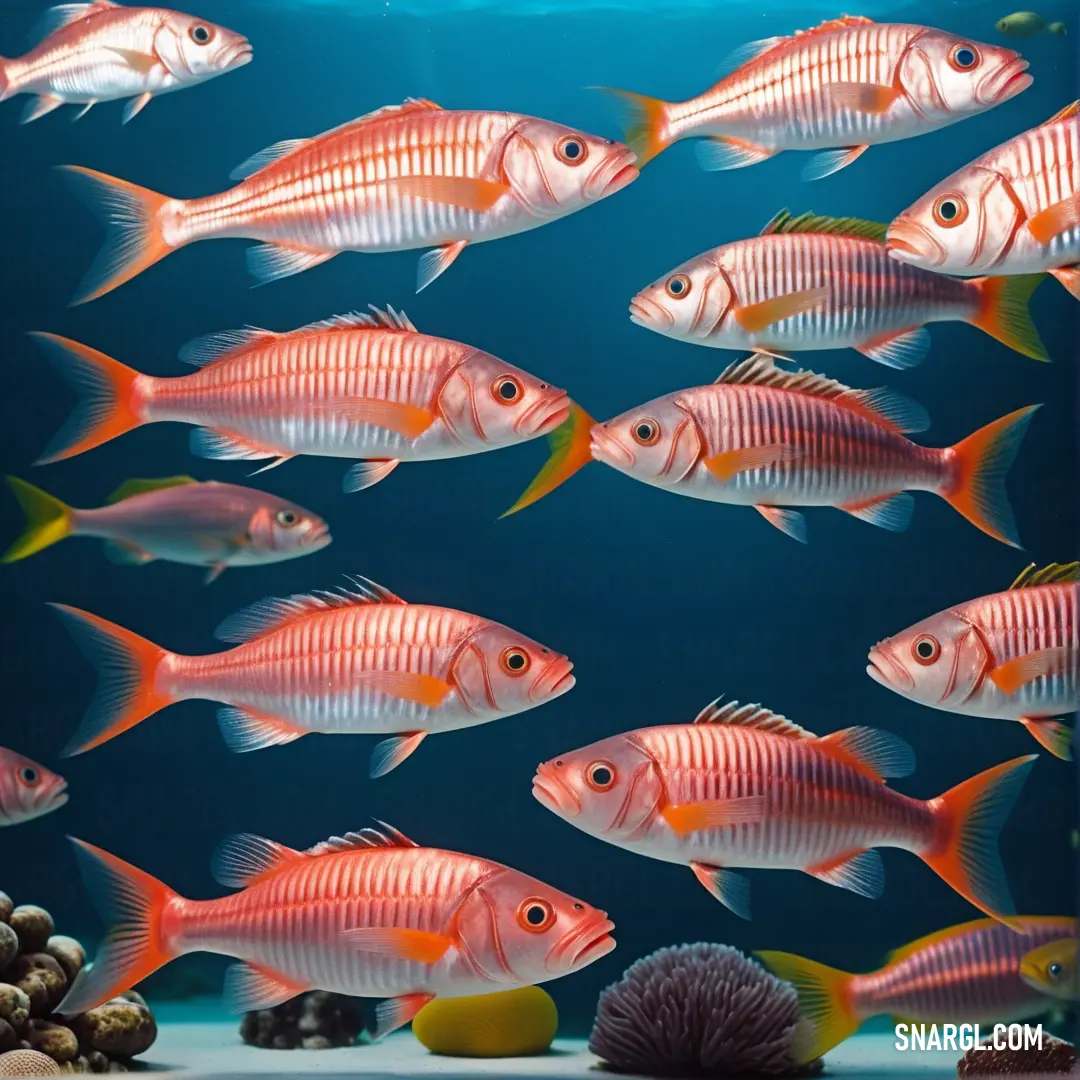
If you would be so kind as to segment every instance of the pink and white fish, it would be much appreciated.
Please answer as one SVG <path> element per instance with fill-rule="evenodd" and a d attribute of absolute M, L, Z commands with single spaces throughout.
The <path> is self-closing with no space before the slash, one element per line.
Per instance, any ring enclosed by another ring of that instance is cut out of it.
<path fill-rule="evenodd" d="M 0 826 L 9 826 L 19 824 L 49 813 L 66 804 L 68 800 L 66 781 L 62 777 L 24 756 L 6 748 L 0 748 Z"/>
<path fill-rule="evenodd" d="M 246 37 L 203 19 L 168 9 L 120 5 L 112 0 L 95 0 L 89 3 L 62 4 L 49 10 L 42 20 L 43 40 L 27 53 L 17 58 L 0 58 L 0 100 L 22 93 L 35 95 L 23 114 L 22 123 L 30 122 L 66 104 L 82 104 L 78 119 L 99 102 L 128 98 L 122 114 L 124 124 L 134 117 L 154 96 L 192 86 L 247 64 L 252 58 L 252 49 Z"/>

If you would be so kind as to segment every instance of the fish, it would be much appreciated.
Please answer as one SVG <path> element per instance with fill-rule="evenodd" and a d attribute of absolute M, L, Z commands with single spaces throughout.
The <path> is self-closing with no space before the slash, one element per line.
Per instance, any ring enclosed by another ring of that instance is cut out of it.
<path fill-rule="evenodd" d="M 752 166 L 787 150 L 815 151 L 802 173 L 806 180 L 821 179 L 853 163 L 872 145 L 914 137 L 982 113 L 1020 94 L 1032 84 L 1027 62 L 1013 50 L 978 42 L 921 25 L 881 23 L 859 16 L 843 16 L 789 36 L 775 36 L 741 47 L 730 60 L 735 69 L 703 94 L 682 102 L 668 102 L 622 90 L 612 90 L 632 111 L 626 140 L 643 166 L 676 141 L 698 138 L 697 162 L 708 171 Z"/>
<path fill-rule="evenodd" d="M 67 104 L 83 105 L 75 120 L 83 117 L 95 104 L 127 98 L 121 118 L 125 124 L 141 112 L 154 96 L 190 87 L 244 66 L 253 59 L 253 48 L 245 36 L 195 16 L 162 8 L 121 5 L 110 0 L 62 4 L 46 11 L 38 28 L 43 39 L 24 56 L 0 59 L 0 102 L 20 93 L 33 95 L 22 116 L 22 123 L 30 123 Z"/>
<path fill-rule="evenodd" d="M 208 567 L 207 584 L 217 579 L 226 568 L 266 565 L 317 552 L 332 542 L 328 526 L 321 518 L 294 503 L 255 489 L 213 481 L 200 482 L 188 476 L 128 480 L 110 495 L 104 507 L 78 510 L 19 478 L 8 476 L 7 481 L 27 517 L 27 527 L 0 558 L 0 562 L 9 563 L 26 558 L 70 536 L 102 538 L 108 558 L 117 564 L 139 566 L 158 560 Z"/>
<path fill-rule="evenodd" d="M 1024 407 L 988 425 L 951 447 L 939 449 L 914 444 L 904 434 L 924 430 L 930 423 L 922 407 L 887 390 L 856 390 L 812 372 L 782 370 L 767 356 L 755 355 L 728 366 L 714 384 L 665 395 L 591 428 L 592 457 L 640 481 L 689 497 L 754 507 L 771 524 L 796 540 L 806 542 L 806 520 L 790 506 L 830 506 L 889 531 L 903 531 L 909 524 L 915 501 L 908 491 L 921 490 L 938 494 L 978 529 L 1000 541 L 1018 548 L 1018 534 L 1003 482 L 1037 406 Z"/>
<path fill-rule="evenodd" d="M 545 807 L 587 834 L 646 857 L 690 867 L 700 884 L 736 916 L 750 918 L 749 883 L 733 867 L 799 870 L 824 882 L 875 900 L 884 892 L 884 871 L 876 847 L 895 847 L 916 854 L 955 891 L 986 914 L 1010 926 L 1017 926 L 996 838 L 1037 756 L 1017 757 L 973 777 L 932 800 L 923 801 L 892 791 L 884 779 L 911 775 L 915 766 L 912 748 L 896 736 L 865 727 L 851 727 L 820 737 L 762 706 L 717 700 L 704 708 L 693 723 L 641 728 L 607 738 L 541 763 L 533 779 L 533 796 Z"/>
<path fill-rule="evenodd" d="M 254 155 L 231 173 L 236 186 L 220 194 L 190 199 L 171 198 L 83 166 L 62 166 L 77 191 L 108 226 L 107 243 L 79 287 L 73 303 L 81 304 L 110 292 L 182 246 L 206 239 L 244 238 L 263 242 L 247 252 L 248 269 L 261 284 L 312 269 L 344 251 L 382 252 L 434 248 L 421 257 L 417 278 L 418 293 L 443 273 L 469 244 L 515 235 L 569 215 L 625 188 L 637 177 L 634 154 L 624 145 L 539 118 L 499 111 L 445 110 L 429 100 L 409 99 L 401 105 L 386 106 L 312 138 L 284 140 Z"/>
<path fill-rule="evenodd" d="M 68 802 L 67 783 L 62 777 L 45 767 L 14 751 L 0 747 L 0 827 L 17 825 L 57 810 Z"/>
<path fill-rule="evenodd" d="M 1015 38 L 1027 38 L 1035 35 L 1042 31 L 1046 25 L 1043 19 L 1038 13 L 1030 11 L 1019 11 L 999 19 L 995 24 L 996 29 L 1004 35 Z"/>
<path fill-rule="evenodd" d="M 1020 972 L 1021 979 L 1030 987 L 1055 999 L 1073 1001 L 1080 999 L 1080 985 L 1077 978 L 1077 940 L 1074 927 L 1069 935 L 1039 946 L 1028 953 L 1021 959 Z"/>
<path fill-rule="evenodd" d="M 875 682 L 902 696 L 938 710 L 985 718 L 1017 721 L 1056 758 L 1070 761 L 1073 733 L 1059 718 L 1080 709 L 1080 623 L 1078 619 L 1078 591 L 1080 587 L 1080 562 L 1036 568 L 1034 563 L 1022 571 L 1007 590 L 954 605 L 876 644 L 869 652 L 867 672 Z"/>
<path fill-rule="evenodd" d="M 992 919 L 979 919 L 936 931 L 890 953 L 883 967 L 865 974 L 851 974 L 796 955 L 773 950 L 754 953 L 775 975 L 793 985 L 798 995 L 801 1014 L 812 1024 L 812 1036 L 801 1045 L 807 1063 L 821 1056 L 855 1033 L 865 1021 L 880 1015 L 893 1015 L 897 1022 L 924 1024 L 953 1023 L 981 1024 L 1014 1023 L 1043 1014 L 1054 1004 L 1046 989 L 1029 985 L 1024 977 L 1025 953 L 1045 943 L 1069 935 L 1075 957 L 1077 919 L 1063 916 L 1017 916 L 1015 927 L 1007 927 Z"/>
<path fill-rule="evenodd" d="M 71 757 L 101 745 L 175 702 L 200 698 L 225 704 L 217 719 L 228 748 L 242 753 L 291 742 L 312 732 L 384 734 L 372 755 L 371 777 L 384 776 L 412 754 L 427 735 L 470 727 L 529 710 L 567 693 L 575 683 L 570 659 L 488 618 L 433 605 L 411 604 L 373 582 L 357 577 L 343 588 L 262 600 L 220 623 L 214 636 L 235 646 L 211 655 L 185 656 L 171 652 L 96 615 L 64 604 L 52 604 L 99 676 L 97 692 L 81 725 L 62 755 Z"/>
<path fill-rule="evenodd" d="M 668 337 L 714 348 L 762 351 L 775 356 L 792 351 L 852 348 L 875 361 L 899 369 L 919 364 L 930 347 L 926 323 L 959 320 L 972 324 L 1021 354 L 1043 361 L 1050 359 L 1028 312 L 1028 298 L 1044 279 L 1044 275 L 968 280 L 947 277 L 893 260 L 885 245 L 887 225 L 859 219 L 790 214 L 785 210 L 776 215 L 757 237 L 718 246 L 683 263 L 635 295 L 630 304 L 631 322 Z"/>
<path fill-rule="evenodd" d="M 242 890 L 217 899 L 197 901 L 184 898 L 148 874 L 85 841 L 72 841 L 88 891 L 112 927 L 92 966 L 81 972 L 56 1010 L 63 1015 L 78 1015 L 123 992 L 178 956 L 207 951 L 241 960 L 226 973 L 225 1002 L 236 1013 L 271 1008 L 311 989 L 386 999 L 377 1006 L 378 1038 L 403 1025 L 434 998 L 478 995 L 549 981 L 583 968 L 614 949 L 613 925 L 605 913 L 513 868 L 476 856 L 420 846 L 382 821 L 376 827 L 333 837 L 303 852 L 249 833 L 227 838 L 213 858 L 213 872 L 220 884 Z"/>
<path fill-rule="evenodd" d="M 1080 300 L 1080 101 L 1075 101 L 1039 126 L 1011 138 L 946 178 L 897 216 L 889 225 L 886 243 L 892 258 L 936 272 L 966 276 L 1002 276 L 1048 272 L 1076 298 Z"/>
<path fill-rule="evenodd" d="M 183 346 L 181 358 L 200 367 L 193 375 L 165 378 L 143 375 L 96 350 L 66 338 L 36 331 L 30 335 L 83 401 L 37 463 L 62 460 L 84 452 L 144 424 L 170 420 L 199 426 L 191 437 L 191 453 L 205 458 L 270 462 L 260 473 L 299 454 L 362 459 L 345 474 L 344 490 L 358 492 L 386 478 L 400 462 L 461 457 L 530 440 L 551 432 L 569 418 L 570 404 L 567 393 L 475 347 L 420 333 L 404 313 L 373 308 L 371 313 L 353 313 L 317 322 L 287 333 L 250 328 L 207 335 Z"/>
<path fill-rule="evenodd" d="M 1063 22 L 1057 21 L 1049 24 L 1046 28 L 1048 33 L 1058 36 L 1067 36 L 1067 27 Z"/>

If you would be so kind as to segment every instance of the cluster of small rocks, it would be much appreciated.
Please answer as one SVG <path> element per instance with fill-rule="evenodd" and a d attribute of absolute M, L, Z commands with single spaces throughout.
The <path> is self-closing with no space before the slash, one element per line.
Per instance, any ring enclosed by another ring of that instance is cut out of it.
<path fill-rule="evenodd" d="M 246 1044 L 271 1049 L 324 1049 L 354 1045 L 366 1025 L 360 1002 L 347 996 L 323 991 L 313 991 L 294 998 L 274 1008 L 245 1013 L 241 1023 L 240 1034 Z"/>
<path fill-rule="evenodd" d="M 61 1073 L 126 1072 L 129 1060 L 149 1048 L 157 1036 L 156 1023 L 145 1001 L 132 990 L 84 1014 L 63 1019 L 53 1013 L 87 960 L 84 949 L 76 939 L 54 934 L 54 922 L 47 910 L 31 905 L 15 906 L 7 895 L 0 891 L 0 1075 L 16 1061 L 3 1057 L 15 1051 L 36 1051 L 57 1064 Z M 31 1060 L 24 1052 L 19 1059 Z"/>
<path fill-rule="evenodd" d="M 957 1065 L 958 1077 L 997 1076 L 1029 1077 L 1046 1074 L 1071 1074 L 1078 1060 L 1076 1049 L 1071 1043 L 1048 1034 L 1044 1034 L 1041 1048 L 1033 1048 L 1024 1050 L 970 1049 Z"/>

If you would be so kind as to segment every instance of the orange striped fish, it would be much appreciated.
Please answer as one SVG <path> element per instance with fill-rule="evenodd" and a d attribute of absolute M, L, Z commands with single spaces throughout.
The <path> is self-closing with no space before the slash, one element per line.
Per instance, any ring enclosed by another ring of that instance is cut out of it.
<path fill-rule="evenodd" d="M 87 657 L 99 670 L 99 688 L 80 729 L 63 753 L 68 757 L 101 745 L 174 702 L 199 698 L 228 704 L 217 716 L 223 735 L 232 751 L 243 752 L 289 743 L 311 732 L 390 734 L 373 752 L 371 776 L 382 776 L 403 762 L 429 734 L 465 728 L 519 713 L 552 700 L 574 687 L 569 658 L 491 620 L 451 609 L 408 603 L 372 582 L 357 577 L 351 589 L 263 600 L 227 619 L 218 628 L 215 636 L 236 646 L 216 654 L 189 657 L 173 653 L 95 615 L 64 605 L 54 605 Z"/>
<path fill-rule="evenodd" d="M 1073 296 L 1080 300 L 1080 103 L 1069 104 L 1048 121 L 1005 142 L 948 177 L 902 213 L 889 226 L 887 243 L 892 257 L 937 272 L 964 275 L 1010 275 L 1044 271 L 1053 275 Z"/>
<path fill-rule="evenodd" d="M 886 390 L 855 390 L 811 372 L 785 371 L 760 354 L 730 365 L 713 385 L 676 392 L 644 404 L 592 429 L 592 456 L 638 480 L 690 497 L 755 507 L 772 525 L 805 543 L 805 520 L 788 506 L 833 506 L 880 527 L 900 532 L 909 524 L 914 501 L 908 491 L 919 490 L 937 493 L 981 531 L 1014 547 L 1020 544 L 1003 481 L 1037 405 L 1024 408 L 990 424 L 954 446 L 942 449 L 918 446 L 903 435 L 927 428 L 929 421 L 921 407 Z"/>
<path fill-rule="evenodd" d="M 383 480 L 400 462 L 460 457 L 519 443 L 552 432 L 571 415 L 568 394 L 473 346 L 419 333 L 404 314 L 372 308 L 373 313 L 344 315 L 284 333 L 249 328 L 208 335 L 184 346 L 180 357 L 202 369 L 185 377 L 161 378 L 144 375 L 85 345 L 51 334 L 33 333 L 55 366 L 84 400 L 38 461 L 43 464 L 77 455 L 147 423 L 171 421 L 200 425 L 191 440 L 192 453 L 209 458 L 271 461 L 271 468 L 299 454 L 365 459 L 346 474 L 345 491 L 359 491 Z"/>
<path fill-rule="evenodd" d="M 264 242 L 248 252 L 248 269 L 263 283 L 314 268 L 346 250 L 381 252 L 436 247 L 420 259 L 418 292 L 447 269 L 467 244 L 510 236 L 562 218 L 624 188 L 636 178 L 635 157 L 624 145 L 541 119 L 505 112 L 444 110 L 430 101 L 410 99 L 400 106 L 387 106 L 313 138 L 288 140 L 259 152 L 232 172 L 238 185 L 218 195 L 192 199 L 170 198 L 87 168 L 65 167 L 78 189 L 109 225 L 109 240 L 78 290 L 75 304 L 95 299 L 127 281 L 178 248 L 202 239 L 245 238 Z"/>
<path fill-rule="evenodd" d="M 879 1015 L 891 1015 L 912 1023 L 1011 1023 L 1038 1016 L 1054 1006 L 1053 996 L 1027 985 L 1021 976 L 1021 965 L 1027 953 L 1062 938 L 1070 938 L 1075 951 L 1077 919 L 1063 916 L 1021 916 L 1012 928 L 990 919 L 975 920 L 932 933 L 890 953 L 884 968 L 865 974 L 850 974 L 789 953 L 769 951 L 755 953 L 777 976 L 791 983 L 798 992 L 801 1012 L 813 1025 L 813 1035 L 805 1044 L 805 1062 L 816 1059 L 856 1032 L 863 1022 Z"/>
<path fill-rule="evenodd" d="M 990 916 L 1014 926 L 1013 909 L 996 839 L 1037 755 L 1013 759 L 984 772 L 929 801 L 910 798 L 887 788 L 884 779 L 914 772 L 914 754 L 902 739 L 870 728 L 851 727 L 820 738 L 761 706 L 717 701 L 706 707 L 693 723 L 643 728 L 608 738 L 540 764 L 532 784 L 538 802 L 586 833 L 638 854 L 690 867 L 701 884 L 734 914 L 749 919 L 749 884 L 733 867 L 799 870 L 825 882 L 876 900 L 884 889 L 883 867 L 874 847 L 895 847 L 917 855 L 960 895 Z"/>
<path fill-rule="evenodd" d="M 615 91 L 631 106 L 635 118 L 627 140 L 638 153 L 640 166 L 680 139 L 699 138 L 698 162 L 709 171 L 754 165 L 786 150 L 818 150 L 804 170 L 806 180 L 826 177 L 856 160 L 870 145 L 914 137 L 981 113 L 1015 96 L 1032 84 L 1027 62 L 1012 50 L 967 39 L 920 25 L 876 23 L 866 17 L 846 16 L 788 37 L 774 37 L 745 46 L 732 58 L 739 66 L 705 93 L 686 101 L 670 103 L 623 91 Z"/>
<path fill-rule="evenodd" d="M 898 369 L 921 362 L 930 346 L 926 323 L 945 321 L 968 322 L 1027 357 L 1049 359 L 1028 311 L 1028 299 L 1044 278 L 1041 274 L 1014 278 L 990 277 L 967 281 L 943 276 L 892 260 L 884 243 L 887 225 L 858 219 L 823 217 L 808 213 L 796 217 L 783 210 L 754 238 L 723 245 L 687 261 L 640 292 L 630 302 L 631 321 L 663 335 L 708 347 L 776 353 L 849 347 L 878 362 Z"/>
<path fill-rule="evenodd" d="M 881 642 L 870 650 L 867 672 L 878 683 L 907 698 L 936 709 L 973 716 L 1018 721 L 1050 752 L 1063 760 L 1071 760 L 1072 730 L 1054 717 L 1080 710 L 1080 623 L 1078 619 L 1078 591 L 1080 587 L 1080 563 L 1053 564 L 1038 570 L 1031 563 L 1006 591 L 958 604 L 934 615 Z"/>
<path fill-rule="evenodd" d="M 602 912 L 532 877 L 483 858 L 420 846 L 381 822 L 380 827 L 332 838 L 304 852 L 247 833 L 230 838 L 220 847 L 213 864 L 217 881 L 243 891 L 214 900 L 187 900 L 146 873 L 87 843 L 73 841 L 89 891 L 113 927 L 93 965 L 82 972 L 57 1009 L 66 1016 L 82 1013 L 129 988 L 177 956 L 204 951 L 241 959 L 226 975 L 226 1003 L 235 1013 L 270 1008 L 314 988 L 356 996 L 390 998 L 377 1007 L 379 1037 L 406 1023 L 432 998 L 483 994 L 544 982 L 581 969 L 614 949 L 613 924 Z"/>

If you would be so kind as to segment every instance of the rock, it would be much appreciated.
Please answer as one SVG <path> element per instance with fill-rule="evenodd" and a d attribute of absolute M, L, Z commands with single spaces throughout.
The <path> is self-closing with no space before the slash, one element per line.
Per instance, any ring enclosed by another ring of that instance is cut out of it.
<path fill-rule="evenodd" d="M 49 1015 L 51 1010 L 49 988 L 43 979 L 39 977 L 38 972 L 33 972 L 19 980 L 17 986 L 30 1001 L 30 1015 L 34 1017 L 43 1017 Z"/>
<path fill-rule="evenodd" d="M 110 1057 L 117 1056 L 129 1058 L 145 1052 L 155 1041 L 157 1033 L 156 1023 L 148 1007 L 122 998 L 116 998 L 71 1020 L 82 1047 L 100 1051 Z"/>
<path fill-rule="evenodd" d="M 119 998 L 140 1005 L 145 1008 L 149 1008 L 144 997 L 134 990 L 126 990 L 116 996 Z"/>
<path fill-rule="evenodd" d="M 8 1052 L 0 1055 L 0 1077 L 53 1076 L 61 1074 L 60 1066 L 48 1056 L 31 1049 L 21 1049 Z"/>
<path fill-rule="evenodd" d="M 959 1077 L 1010 1075 L 1029 1077 L 1039 1074 L 1069 1074 L 1077 1061 L 1076 1049 L 1068 1042 L 1044 1032 L 1041 1049 L 1009 1050 L 998 1050 L 991 1047 L 971 1048 L 957 1064 L 957 1073 Z"/>
<path fill-rule="evenodd" d="M 8 923 L 14 908 L 13 902 L 6 893 L 0 891 L 0 922 Z"/>
<path fill-rule="evenodd" d="M 17 933 L 22 953 L 37 953 L 43 950 L 54 931 L 54 924 L 51 915 L 42 908 L 32 905 L 21 905 L 13 910 L 9 920 L 10 927 Z"/>
<path fill-rule="evenodd" d="M 273 1038 L 271 1044 L 272 1048 L 280 1050 L 293 1049 L 299 1045 L 299 1039 L 295 1032 L 287 1031 L 276 1034 Z"/>
<path fill-rule="evenodd" d="M 68 981 L 63 969 L 56 959 L 45 953 L 34 953 L 20 956 L 12 967 L 10 974 L 16 985 L 30 993 L 23 984 L 26 979 L 35 978 L 44 983 L 47 989 L 49 1006 L 54 1007 L 61 1001 L 67 989 Z"/>
<path fill-rule="evenodd" d="M 0 1018 L 0 1053 L 15 1049 L 19 1046 L 20 1040 L 18 1035 L 10 1023 L 6 1020 Z"/>
<path fill-rule="evenodd" d="M 322 1035 L 310 1035 L 303 1038 L 301 1045 L 303 1049 L 314 1050 L 331 1049 L 333 1045 L 329 1039 Z"/>
<path fill-rule="evenodd" d="M 21 1032 L 29 1020 L 31 1004 L 28 995 L 21 989 L 12 985 L 0 983 L 0 1019 L 6 1020 L 17 1032 Z"/>
<path fill-rule="evenodd" d="M 73 938 L 61 935 L 53 935 L 47 940 L 44 953 L 56 960 L 63 971 L 69 985 L 73 982 L 76 976 L 86 963 L 86 954 L 81 944 Z"/>
<path fill-rule="evenodd" d="M 20 947 L 18 936 L 6 922 L 0 922 L 0 972 L 5 971 L 14 961 L 18 955 Z"/>
<path fill-rule="evenodd" d="M 91 1050 L 86 1056 L 87 1063 L 90 1071 L 94 1073 L 103 1073 L 108 1070 L 109 1060 L 101 1051 Z"/>
<path fill-rule="evenodd" d="M 87 1056 L 81 1055 L 75 1060 L 75 1071 L 81 1073 L 86 1073 L 90 1072 L 89 1062 Z"/>
<path fill-rule="evenodd" d="M 72 1061 L 79 1056 L 79 1042 L 74 1032 L 69 1028 L 62 1025 L 40 1020 L 31 1020 L 28 1038 L 33 1049 L 46 1054 L 54 1060 L 61 1063 Z"/>

